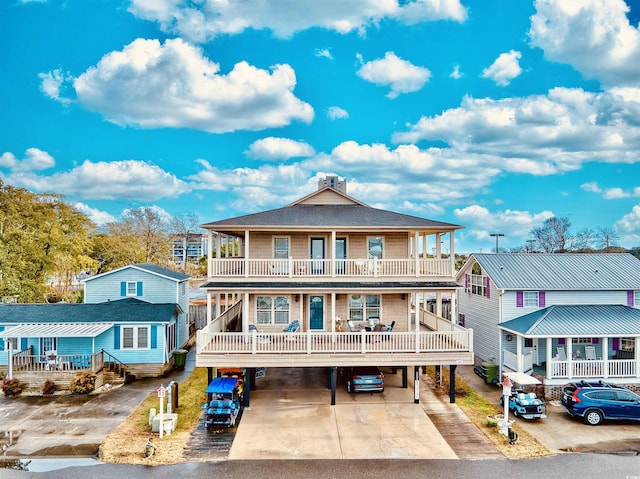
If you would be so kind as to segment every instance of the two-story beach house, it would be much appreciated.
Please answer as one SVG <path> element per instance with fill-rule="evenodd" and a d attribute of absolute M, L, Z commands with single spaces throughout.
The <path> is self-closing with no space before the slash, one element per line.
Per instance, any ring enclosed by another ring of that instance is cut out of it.
<path fill-rule="evenodd" d="M 406 386 L 407 368 L 412 366 L 417 380 L 419 366 L 446 365 L 473 364 L 472 332 L 442 317 L 442 297 L 455 298 L 457 293 L 454 266 L 454 233 L 460 226 L 374 208 L 346 194 L 344 185 L 338 189 L 321 182 L 318 190 L 282 208 L 202 224 L 209 233 L 208 280 L 200 286 L 206 290 L 210 305 L 228 304 L 226 311 L 210 307 L 208 325 L 198 332 L 196 365 L 211 368 L 232 367 L 248 368 L 307 367 L 329 368 L 333 404 L 335 400 L 336 368 L 359 365 L 391 366 L 403 371 L 403 382 Z M 420 307 L 427 294 L 440 300 L 434 314 Z M 443 254 L 442 243 L 448 244 L 448 254 Z"/>
<path fill-rule="evenodd" d="M 88 370 L 98 374 L 98 382 L 108 381 L 104 376 L 107 368 L 120 374 L 138 377 L 162 375 L 173 366 L 173 353 L 189 340 L 188 321 L 189 276 L 147 263 L 130 265 L 85 279 L 84 304 L 0 304 L 0 371 L 10 377 L 14 377 L 33 388 L 41 387 L 44 380 L 49 379 L 62 388 L 80 371 Z"/>
<path fill-rule="evenodd" d="M 458 311 L 460 323 L 474 330 L 476 361 L 495 362 L 501 372 L 513 372 L 533 375 L 543 380 L 546 397 L 559 400 L 562 385 L 573 380 L 603 380 L 640 390 L 640 261 L 629 254 L 506 254 L 472 254 L 456 277 L 465 286 L 458 296 Z"/>

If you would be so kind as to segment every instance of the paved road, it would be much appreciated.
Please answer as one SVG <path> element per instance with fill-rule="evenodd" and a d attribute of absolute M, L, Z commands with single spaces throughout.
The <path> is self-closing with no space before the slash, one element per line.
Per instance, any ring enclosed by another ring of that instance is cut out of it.
<path fill-rule="evenodd" d="M 507 477 L 521 479 L 566 479 L 571 476 L 583 479 L 637 479 L 640 475 L 640 467 L 637 457 L 625 457 L 610 455 L 586 454 L 563 454 L 541 459 L 521 461 L 487 460 L 480 461 L 466 460 L 323 460 L 274 460 L 226 461 L 211 463 L 190 463 L 171 466 L 155 466 L 103 465 L 87 467 L 77 467 L 43 473 L 4 471 L 0 475 L 4 479 L 46 478 L 51 479 L 104 479 L 129 477 L 139 479 L 179 479 L 183 478 L 196 479 L 236 479 L 259 478 L 300 479 L 332 479 L 336 478 L 363 479 L 387 479 L 391 478 L 414 479 L 434 478 L 443 479 L 458 479 L 462 478 L 491 479 Z"/>

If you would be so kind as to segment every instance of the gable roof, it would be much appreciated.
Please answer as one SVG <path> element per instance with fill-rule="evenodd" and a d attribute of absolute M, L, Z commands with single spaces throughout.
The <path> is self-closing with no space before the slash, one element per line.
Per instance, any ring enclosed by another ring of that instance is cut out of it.
<path fill-rule="evenodd" d="M 133 297 L 121 300 L 92 304 L 81 303 L 77 304 L 64 303 L 48 304 L 0 304 L 0 324 L 7 325 L 25 324 L 74 323 L 146 323 L 171 322 L 176 313 L 181 311 L 180 306 L 172 303 L 154 304 L 138 300 Z"/>
<path fill-rule="evenodd" d="M 627 253 L 603 253 L 589 254 L 571 253 L 549 254 L 525 253 L 496 253 L 491 254 L 472 254 L 458 274 L 458 280 L 462 281 L 476 260 L 484 272 L 498 289 L 515 290 L 640 290 L 640 260 Z"/>
<path fill-rule="evenodd" d="M 113 270 L 90 277 L 83 280 L 85 282 L 89 281 L 122 271 L 128 269 L 135 269 L 159 276 L 163 277 L 172 281 L 181 282 L 189 279 L 191 276 L 178 272 L 149 263 L 138 263 L 129 265 Z"/>
<path fill-rule="evenodd" d="M 422 218 L 371 207 L 347 195 L 329 187 L 325 187 L 284 207 L 212 222 L 200 226 L 206 229 L 211 229 L 224 232 L 243 231 L 247 229 L 258 230 L 288 229 L 325 230 L 329 227 L 333 229 L 343 229 L 369 231 L 374 230 L 405 231 L 412 228 L 424 230 L 446 231 L 464 228 L 461 226 Z"/>
<path fill-rule="evenodd" d="M 610 336 L 614 337 L 640 335 L 640 309 L 622 305 L 554 305 L 499 324 L 498 328 L 530 337 L 579 337 Z"/>

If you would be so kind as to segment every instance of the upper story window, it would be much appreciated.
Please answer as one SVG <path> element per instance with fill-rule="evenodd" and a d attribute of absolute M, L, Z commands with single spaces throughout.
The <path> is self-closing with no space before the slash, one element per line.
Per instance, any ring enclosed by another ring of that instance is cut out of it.
<path fill-rule="evenodd" d="M 368 321 L 373 318 L 380 319 L 380 295 L 349 295 L 349 320 L 356 321 Z"/>
<path fill-rule="evenodd" d="M 489 298 L 490 296 L 490 280 L 488 276 L 483 275 L 479 264 L 475 262 L 470 274 L 465 275 L 465 291 L 475 295 L 477 295 Z"/>
<path fill-rule="evenodd" d="M 137 283 L 135 282 L 127 282 L 127 288 L 126 292 L 127 296 L 135 296 L 137 291 Z"/>
<path fill-rule="evenodd" d="M 122 326 L 122 336 L 121 349 L 149 349 L 149 326 Z"/>
<path fill-rule="evenodd" d="M 120 293 L 121 296 L 142 296 L 143 284 L 141 281 L 135 282 L 137 281 L 122 281 L 120 285 L 121 290 Z"/>
<path fill-rule="evenodd" d="M 257 324 L 271 324 L 282 325 L 290 323 L 290 302 L 288 296 L 258 296 L 256 299 L 256 320 Z"/>
<path fill-rule="evenodd" d="M 516 307 L 520 308 L 525 307 L 537 307 L 542 308 L 546 307 L 545 292 L 543 291 L 516 291 Z"/>
<path fill-rule="evenodd" d="M 273 259 L 287 259 L 289 256 L 289 237 L 273 237 Z"/>
<path fill-rule="evenodd" d="M 383 259 L 383 237 L 368 237 L 367 240 L 368 255 L 368 259 Z"/>

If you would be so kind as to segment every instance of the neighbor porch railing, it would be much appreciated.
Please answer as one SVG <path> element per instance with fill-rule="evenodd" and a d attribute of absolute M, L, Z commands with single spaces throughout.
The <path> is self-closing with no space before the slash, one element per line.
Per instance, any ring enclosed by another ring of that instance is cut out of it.
<path fill-rule="evenodd" d="M 292 277 L 301 278 L 340 277 L 344 276 L 351 277 L 451 277 L 453 273 L 451 259 L 439 259 L 421 258 L 417 260 L 412 258 L 398 259 L 297 259 L 291 258 L 285 259 L 214 258 L 210 260 L 210 273 L 212 277 L 222 276 L 227 277 Z"/>
<path fill-rule="evenodd" d="M 51 373 L 59 371 L 63 371 L 67 372 L 71 371 L 90 370 L 94 372 L 100 371 L 104 366 L 103 351 L 95 353 L 59 355 L 52 356 L 31 354 L 30 349 L 14 354 L 13 359 L 13 368 L 14 372 L 44 372 Z"/>
<path fill-rule="evenodd" d="M 349 353 L 353 354 L 378 353 L 413 353 L 417 354 L 439 352 L 473 352 L 473 337 L 472 330 L 449 331 L 389 332 L 316 332 L 308 331 L 300 333 L 259 333 L 255 331 L 248 333 L 222 333 L 202 330 L 197 332 L 197 355 L 216 354 L 249 354 L 253 355 L 286 353 L 291 354 L 336 354 Z"/>
<path fill-rule="evenodd" d="M 629 378 L 638 377 L 637 363 L 635 359 L 624 359 L 622 360 L 586 360 L 560 361 L 552 361 L 550 369 L 550 378 L 554 379 L 557 378 L 588 378 L 592 379 L 607 378 Z"/>

